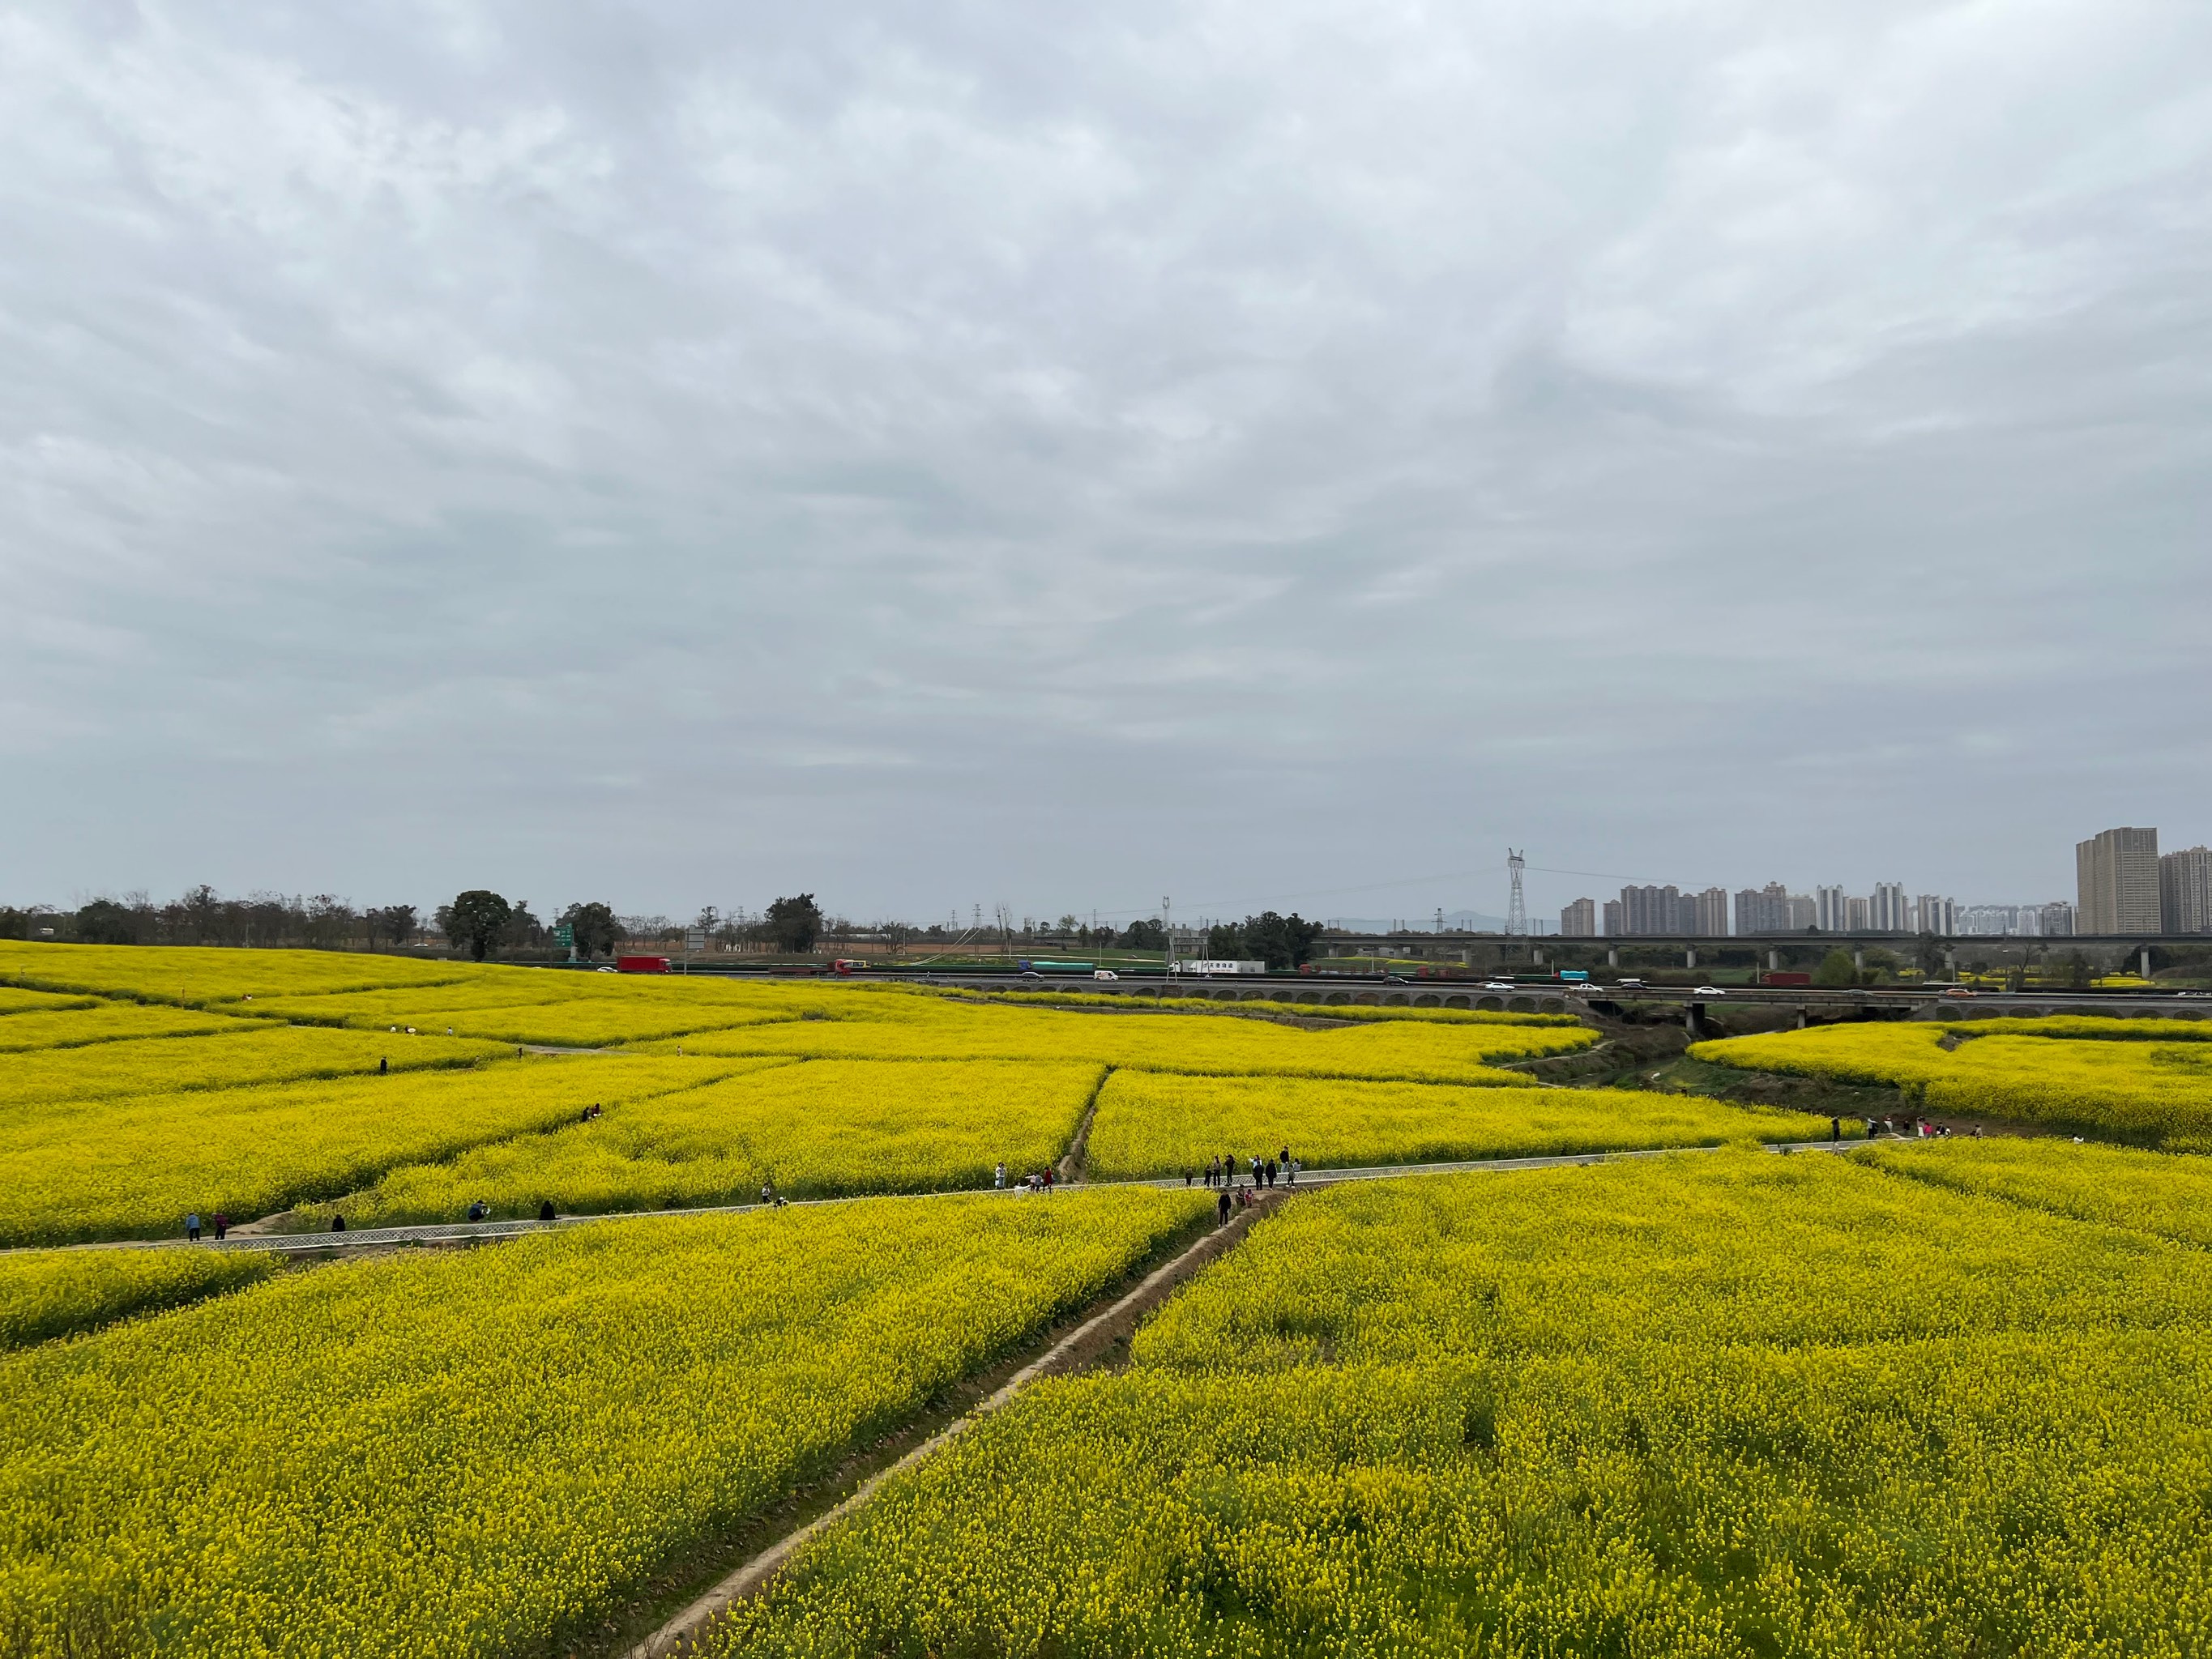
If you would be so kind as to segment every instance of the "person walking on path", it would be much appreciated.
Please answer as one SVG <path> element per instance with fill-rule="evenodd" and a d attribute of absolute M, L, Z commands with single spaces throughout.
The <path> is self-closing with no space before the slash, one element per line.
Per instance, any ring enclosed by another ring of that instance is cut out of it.
<path fill-rule="evenodd" d="M 230 1223 L 227 1213 L 218 1211 L 212 1218 L 216 1239 L 220 1242 L 226 1237 Z"/>
<path fill-rule="evenodd" d="M 330 1231 L 334 1233 L 343 1232 L 349 1230 L 343 1213 L 335 1213 L 332 1218 Z"/>
<path fill-rule="evenodd" d="M 1839 1142 L 1841 1138 L 1840 1130 L 1840 1119 L 1836 1117 L 1832 1117 L 1831 1128 L 1831 1142 Z"/>
<path fill-rule="evenodd" d="M 994 1182 L 994 1190 L 1004 1190 L 1006 1184 L 1006 1172 L 1005 1162 L 1001 1160 L 995 1165 Z"/>
<path fill-rule="evenodd" d="M 1230 1218 L 1231 1202 L 1228 1189 L 1224 1187 L 1218 1191 L 1217 1204 L 1218 1224 L 1226 1225 Z"/>
<path fill-rule="evenodd" d="M 196 1243 L 200 1240 L 202 1230 L 201 1217 L 196 1212 L 190 1212 L 185 1218 L 185 1231 L 188 1241 Z"/>

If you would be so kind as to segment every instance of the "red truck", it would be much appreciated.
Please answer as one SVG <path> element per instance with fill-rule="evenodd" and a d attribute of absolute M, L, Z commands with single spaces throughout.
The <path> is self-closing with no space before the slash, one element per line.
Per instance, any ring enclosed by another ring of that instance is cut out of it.
<path fill-rule="evenodd" d="M 1810 972 L 1792 970 L 1773 970 L 1763 973 L 1760 977 L 1761 985 L 1771 987 L 1810 987 L 1814 981 Z"/>
<path fill-rule="evenodd" d="M 617 956 L 615 964 L 617 971 L 624 973 L 665 974 L 670 970 L 670 960 L 667 957 L 639 955 Z"/>

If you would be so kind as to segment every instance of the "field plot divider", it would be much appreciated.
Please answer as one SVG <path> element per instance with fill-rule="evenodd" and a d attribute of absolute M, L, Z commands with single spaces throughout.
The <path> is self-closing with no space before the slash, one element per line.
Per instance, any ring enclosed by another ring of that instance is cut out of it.
<path fill-rule="evenodd" d="M 1083 1362 L 1109 1342 L 1122 1322 L 1130 1323 L 1167 1291 L 1233 1245 L 1272 1205 L 1239 1211 L 1227 1224 L 1209 1229 L 1105 1309 L 1074 1328 L 961 1416 L 886 1467 L 869 1476 L 833 1507 L 766 1548 L 683 1609 L 652 1634 L 625 1652 L 624 1659 L 666 1659 L 699 1652 L 698 1642 L 732 1605 L 761 1592 L 807 1542 L 866 1504 L 884 1480 L 934 1455 L 971 1425 L 1006 1407 L 1032 1380 Z M 1162 1186 L 1180 1183 L 1158 1182 L 1128 1183 Z"/>
<path fill-rule="evenodd" d="M 415 1243 L 459 1243 L 511 1238 L 582 1225 L 672 1216 L 744 1214 L 764 1206 L 751 1203 L 653 1211 L 628 1211 L 566 1216 L 549 1221 L 522 1218 L 474 1223 L 429 1224 L 330 1233 L 267 1234 L 190 1243 L 181 1240 L 107 1242 L 35 1248 L 45 1249 L 139 1248 L 220 1250 L 321 1251 Z M 1297 1182 L 1272 1190 L 1290 1192 L 1345 1182 L 1460 1173 L 1501 1173 L 1723 1151 L 1724 1146 L 1707 1145 L 1389 1166 L 1348 1166 L 1303 1171 Z M 935 1198 L 991 1192 L 990 1188 L 957 1188 L 941 1192 L 864 1194 L 787 1201 L 791 1207 L 896 1200 L 926 1201 Z M 1901 1139 L 1870 1143 L 1863 1139 L 1765 1144 L 1763 1149 L 1778 1153 L 1846 1152 L 1869 1145 L 1899 1146 L 1922 1144 Z M 1177 1188 L 1187 1184 L 1178 1176 L 1082 1183 L 1100 1188 L 1123 1186 Z M 1011 1189 L 994 1195 L 1011 1200 L 1048 1201 Z"/>
<path fill-rule="evenodd" d="M 1058 1180 L 1068 1185 L 1085 1182 L 1085 1167 L 1088 1139 L 1104 1090 L 1120 1066 L 1107 1062 L 1085 1103 L 1067 1151 L 1058 1164 Z"/>

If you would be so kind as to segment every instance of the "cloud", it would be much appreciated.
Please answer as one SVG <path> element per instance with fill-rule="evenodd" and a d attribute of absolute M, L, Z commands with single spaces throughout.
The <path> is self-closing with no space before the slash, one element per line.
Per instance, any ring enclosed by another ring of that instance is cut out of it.
<path fill-rule="evenodd" d="M 0 20 L 0 632 L 11 661 L 0 747 L 38 805 L 3 832 L 14 898 L 204 880 L 422 899 L 478 883 L 673 910 L 807 887 L 858 914 L 1006 902 L 1055 914 L 1179 886 L 1230 896 L 1486 865 L 1509 839 L 1540 864 L 1729 882 L 1844 880 L 2022 899 L 2067 891 L 2072 841 L 2112 821 L 2212 834 L 2203 704 L 2212 305 L 2212 18 L 2154 3 L 1759 6 L 1671 5 L 621 8 L 446 4 L 375 13 L 30 4 Z M 1501 908 L 1502 880 L 1407 891 L 1398 908 Z"/>

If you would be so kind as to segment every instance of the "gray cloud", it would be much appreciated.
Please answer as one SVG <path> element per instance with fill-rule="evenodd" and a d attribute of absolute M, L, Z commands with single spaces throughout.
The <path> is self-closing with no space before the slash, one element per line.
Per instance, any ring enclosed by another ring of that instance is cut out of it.
<path fill-rule="evenodd" d="M 2212 286 L 2212 14 L 2173 4 L 1952 5 L 954 7 L 239 9 L 21 6 L 0 21 L 0 753 L 16 787 L 0 847 L 17 898 L 204 880 L 427 899 L 464 884 L 670 908 L 811 887 L 852 912 L 1137 906 L 1164 889 L 1219 904 L 1497 864 L 1509 839 L 1540 865 L 1705 882 L 1875 880 L 2022 900 L 2069 890 L 2072 841 L 2109 823 L 2158 822 L 2175 844 L 2212 837 L 2205 670 Z M 1498 875 L 1395 889 L 1362 913 L 1500 905 Z M 1597 884 L 1543 877 L 1539 908 Z"/>

